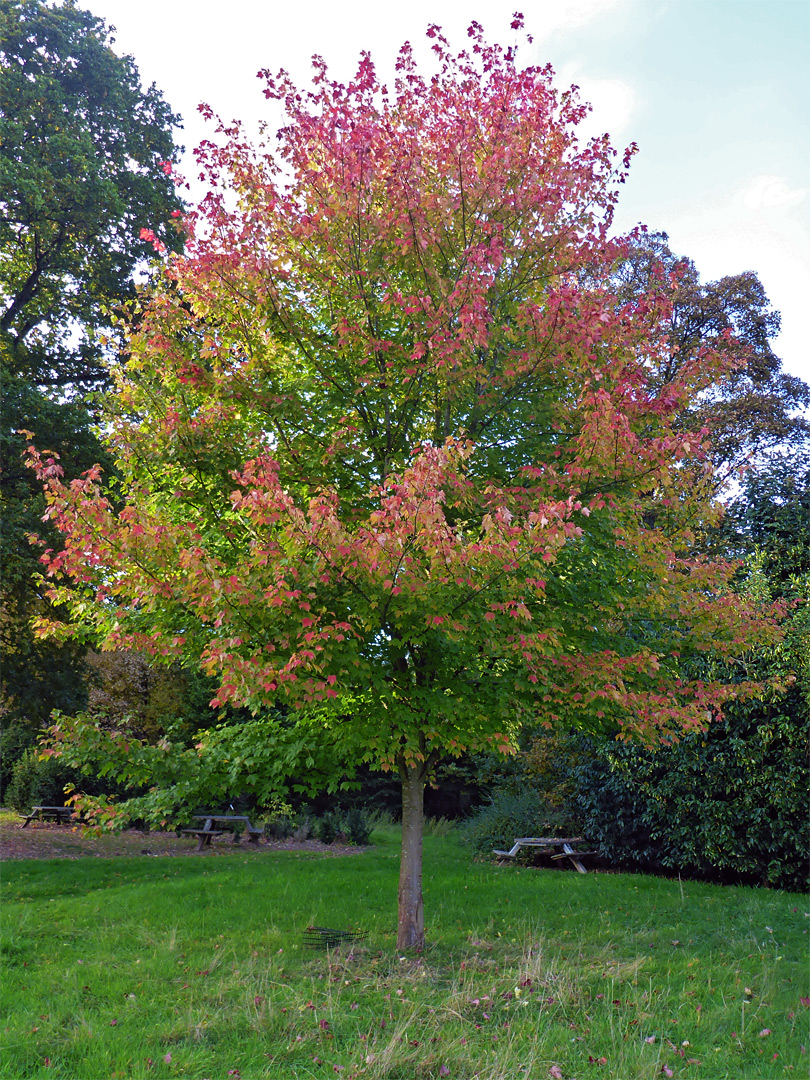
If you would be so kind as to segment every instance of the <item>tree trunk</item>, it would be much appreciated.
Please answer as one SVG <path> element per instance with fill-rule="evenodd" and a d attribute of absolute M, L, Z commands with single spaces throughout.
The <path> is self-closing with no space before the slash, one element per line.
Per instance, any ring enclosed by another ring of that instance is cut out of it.
<path fill-rule="evenodd" d="M 402 840 L 398 900 L 398 922 L 397 945 L 399 949 L 423 947 L 425 942 L 422 888 L 422 867 L 425 771 L 422 767 L 408 768 L 402 765 Z"/>

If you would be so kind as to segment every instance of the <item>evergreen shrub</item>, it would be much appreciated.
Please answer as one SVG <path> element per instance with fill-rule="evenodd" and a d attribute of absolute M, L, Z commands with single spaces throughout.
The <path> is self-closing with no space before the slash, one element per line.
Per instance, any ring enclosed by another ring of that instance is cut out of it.
<path fill-rule="evenodd" d="M 689 734 L 678 745 L 650 750 L 614 742 L 589 744 L 590 753 L 578 752 L 572 760 L 574 811 L 581 816 L 584 834 L 612 864 L 629 869 L 675 872 L 715 880 L 734 880 L 793 890 L 807 888 L 810 850 L 810 774 L 808 769 L 807 720 L 799 702 L 796 709 L 767 713 L 739 706 L 703 733 Z"/>
<path fill-rule="evenodd" d="M 364 845 L 369 842 L 371 830 L 371 820 L 368 813 L 360 807 L 352 807 L 345 812 L 338 810 L 326 812 L 312 822 L 312 832 L 315 838 L 326 844 L 330 844 L 336 841 L 353 845 Z"/>
<path fill-rule="evenodd" d="M 5 801 L 7 805 L 21 813 L 28 813 L 33 805 L 61 806 L 66 804 L 65 786 L 76 781 L 75 773 L 57 758 L 39 759 L 37 747 L 31 747 L 24 752 L 13 768 L 11 778 L 5 791 Z"/>

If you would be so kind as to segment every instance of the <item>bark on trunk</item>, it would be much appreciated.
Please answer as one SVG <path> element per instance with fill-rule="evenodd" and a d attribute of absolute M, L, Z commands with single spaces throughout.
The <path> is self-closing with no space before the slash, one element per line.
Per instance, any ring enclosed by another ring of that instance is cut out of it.
<path fill-rule="evenodd" d="M 401 949 L 410 948 L 422 948 L 425 942 L 422 888 L 422 865 L 425 773 L 423 768 L 410 769 L 403 767 L 401 772 L 402 778 L 402 840 L 398 900 L 398 924 L 397 947 Z"/>

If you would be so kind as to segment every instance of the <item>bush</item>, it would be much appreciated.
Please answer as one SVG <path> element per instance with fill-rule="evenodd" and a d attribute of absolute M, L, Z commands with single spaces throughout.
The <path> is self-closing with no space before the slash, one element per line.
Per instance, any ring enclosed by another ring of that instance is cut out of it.
<path fill-rule="evenodd" d="M 137 795 L 146 789 L 128 789 L 110 780 L 81 772 L 69 764 L 61 757 L 54 756 L 40 759 L 38 748 L 34 747 L 25 751 L 15 766 L 5 793 L 5 803 L 17 811 L 27 813 L 33 805 L 46 805 L 61 806 L 66 804 L 65 787 L 69 785 L 77 791 L 95 796 L 105 795 L 120 799 Z M 133 818 L 132 827 L 138 827 L 144 823 Z"/>
<path fill-rule="evenodd" d="M 362 809 L 358 807 L 352 807 L 345 815 L 343 819 L 343 830 L 348 843 L 354 845 L 366 845 L 370 839 L 371 825 L 368 814 Z"/>
<path fill-rule="evenodd" d="M 525 788 L 520 791 L 506 789 L 495 792 L 489 804 L 481 809 L 461 827 L 462 840 L 471 845 L 478 855 L 491 855 L 494 848 L 510 849 L 516 837 L 550 835 L 564 836 L 570 833 L 574 825 L 566 811 L 562 811 L 552 806 L 533 788 Z"/>
<path fill-rule="evenodd" d="M 314 838 L 325 844 L 331 844 L 340 836 L 341 816 L 338 812 L 332 811 L 328 811 L 313 821 L 312 830 Z"/>
<path fill-rule="evenodd" d="M 677 745 L 651 751 L 618 743 L 590 744 L 590 754 L 579 753 L 572 766 L 576 808 L 582 817 L 585 834 L 614 865 L 635 869 L 674 871 L 715 880 L 735 880 L 800 891 L 807 886 L 810 851 L 809 773 L 807 755 L 807 724 L 800 709 L 765 713 L 739 705 L 705 732 L 688 735 Z"/>
<path fill-rule="evenodd" d="M 457 824 L 455 821 L 445 817 L 426 817 L 424 823 L 424 836 L 445 836 L 455 829 Z"/>
<path fill-rule="evenodd" d="M 15 768 L 27 749 L 37 746 L 38 731 L 29 724 L 13 719 L 9 721 L 4 716 L 4 722 L 0 735 L 0 805 L 7 805 L 7 790 Z"/>
<path fill-rule="evenodd" d="M 328 811 L 314 821 L 312 827 L 313 836 L 323 843 L 330 844 L 337 841 L 354 845 L 364 845 L 369 842 L 371 829 L 371 822 L 368 814 L 362 809 L 354 806 L 344 813 L 340 811 Z"/>
<path fill-rule="evenodd" d="M 282 840 L 293 836 L 296 829 L 296 817 L 293 808 L 279 796 L 275 796 L 265 805 L 257 808 L 259 818 L 264 820 L 264 835 L 270 839 Z"/>
<path fill-rule="evenodd" d="M 75 782 L 75 774 L 57 758 L 39 759 L 37 749 L 32 747 L 26 750 L 13 768 L 11 779 L 5 791 L 5 802 L 11 807 L 21 813 L 28 813 L 33 805 L 47 805 L 60 806 L 65 805 L 66 798 L 64 789 L 67 784 Z"/>

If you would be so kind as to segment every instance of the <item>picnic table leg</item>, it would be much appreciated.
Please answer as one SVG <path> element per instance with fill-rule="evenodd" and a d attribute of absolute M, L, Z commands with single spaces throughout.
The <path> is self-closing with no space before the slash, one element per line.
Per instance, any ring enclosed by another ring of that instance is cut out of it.
<path fill-rule="evenodd" d="M 583 874 L 587 873 L 587 871 L 580 859 L 576 857 L 578 855 L 571 846 L 564 843 L 563 848 L 572 863 L 579 872 Z"/>

